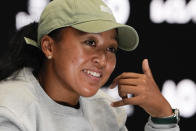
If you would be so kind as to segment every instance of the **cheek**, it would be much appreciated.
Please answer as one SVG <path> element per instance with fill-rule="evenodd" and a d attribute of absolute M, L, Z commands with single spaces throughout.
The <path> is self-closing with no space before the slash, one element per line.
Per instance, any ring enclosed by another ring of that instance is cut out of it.
<path fill-rule="evenodd" d="M 76 73 L 76 69 L 78 68 L 79 63 L 81 63 L 81 58 L 80 60 L 76 52 L 69 50 L 65 50 L 63 51 L 56 52 L 55 60 L 54 61 L 54 65 L 57 72 L 58 70 L 59 76 L 60 74 L 63 80 L 65 78 L 68 79 L 73 77 L 74 79 L 74 74 Z M 75 54 L 77 55 L 72 55 Z"/>
<path fill-rule="evenodd" d="M 116 57 L 112 58 L 110 58 L 107 63 L 106 71 L 108 74 L 110 76 L 112 72 L 113 72 L 116 65 Z"/>
<path fill-rule="evenodd" d="M 58 57 L 60 58 L 59 62 L 64 63 L 64 65 L 68 66 L 70 68 L 74 68 L 80 65 L 84 60 L 83 54 L 80 48 L 78 47 L 73 46 L 72 48 L 65 48 L 65 49 L 60 52 L 62 52 Z"/>
<path fill-rule="evenodd" d="M 85 56 L 80 53 L 78 53 L 78 54 L 71 57 L 68 59 L 71 59 L 70 63 L 71 67 L 69 67 L 73 69 L 73 72 L 75 70 L 76 72 L 76 69 L 79 70 L 77 69 L 81 70 L 81 68 L 84 64 L 87 58 L 83 57 Z"/>

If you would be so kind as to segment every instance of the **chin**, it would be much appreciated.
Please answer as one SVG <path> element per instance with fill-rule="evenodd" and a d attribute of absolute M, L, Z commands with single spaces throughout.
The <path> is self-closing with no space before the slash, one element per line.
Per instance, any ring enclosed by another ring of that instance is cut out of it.
<path fill-rule="evenodd" d="M 86 97 L 90 97 L 95 95 L 98 91 L 99 89 L 95 90 L 91 91 L 93 90 L 84 90 L 81 94 L 80 92 L 80 96 Z"/>

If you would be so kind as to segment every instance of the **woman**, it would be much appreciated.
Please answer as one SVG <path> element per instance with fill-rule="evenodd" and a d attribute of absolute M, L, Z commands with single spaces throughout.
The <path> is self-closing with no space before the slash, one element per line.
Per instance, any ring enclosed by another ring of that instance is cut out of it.
<path fill-rule="evenodd" d="M 146 58 L 143 62 L 143 68 L 144 74 L 132 73 L 124 73 L 115 78 L 110 88 L 114 88 L 117 84 L 119 89 L 119 94 L 123 99 L 117 102 L 103 92 L 100 88 L 106 83 L 114 69 L 116 64 L 116 54 L 117 48 L 127 51 L 133 50 L 137 47 L 138 41 L 138 36 L 135 30 L 129 26 L 116 23 L 111 11 L 101 0 L 53 0 L 43 11 L 38 24 L 34 23 L 28 25 L 22 28 L 12 39 L 9 46 L 10 50 L 10 54 L 5 67 L 1 69 L 0 100 L 0 130 L 13 131 L 93 131 L 127 131 L 125 124 L 126 118 L 126 114 L 121 106 L 129 104 L 137 105 L 141 107 L 151 116 L 145 127 L 145 131 L 157 131 L 161 129 L 165 131 L 180 131 L 174 114 L 171 107 L 161 94 L 154 80 Z M 134 97 L 128 99 L 127 94 L 133 94 Z"/>

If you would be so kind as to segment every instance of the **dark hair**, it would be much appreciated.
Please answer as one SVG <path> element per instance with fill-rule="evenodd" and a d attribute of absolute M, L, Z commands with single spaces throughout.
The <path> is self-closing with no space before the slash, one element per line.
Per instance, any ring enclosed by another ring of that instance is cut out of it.
<path fill-rule="evenodd" d="M 38 48 L 31 45 L 26 44 L 24 37 L 30 38 L 31 39 L 37 41 L 37 32 L 38 24 L 37 22 L 33 22 L 23 27 L 15 33 L 11 39 L 8 44 L 8 51 L 2 56 L 4 57 L 0 59 L 0 80 L 2 80 L 8 77 L 13 73 L 18 70 L 22 69 L 24 67 L 28 67 L 32 68 L 35 73 L 38 73 L 44 61 L 45 57 L 45 56 L 41 50 L 41 49 Z M 55 40 L 58 40 L 59 38 L 59 30 L 56 30 L 52 32 L 48 35 L 51 37 Z"/>

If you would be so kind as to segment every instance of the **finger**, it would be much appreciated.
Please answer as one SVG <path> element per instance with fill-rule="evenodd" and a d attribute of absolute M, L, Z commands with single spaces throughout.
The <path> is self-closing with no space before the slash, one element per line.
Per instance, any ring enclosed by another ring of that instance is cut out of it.
<path fill-rule="evenodd" d="M 139 88 L 136 86 L 132 86 L 122 85 L 124 86 L 120 86 L 119 89 L 119 94 L 123 93 L 126 94 L 131 94 L 138 95 L 139 91 L 140 93 L 140 88 Z"/>
<path fill-rule="evenodd" d="M 136 96 L 139 92 L 138 88 L 135 86 L 128 86 L 124 85 L 126 86 L 122 85 L 124 86 L 119 86 L 118 91 L 119 96 L 123 99 L 128 98 L 128 95 L 131 94 L 134 96 Z"/>
<path fill-rule="evenodd" d="M 151 77 L 152 77 L 152 73 L 150 68 L 149 65 L 148 59 L 144 59 L 142 64 L 142 68 L 144 73 L 145 74 Z"/>
<path fill-rule="evenodd" d="M 125 72 L 121 74 L 114 79 L 112 83 L 109 87 L 111 89 L 115 88 L 118 83 L 119 80 L 122 79 L 126 79 L 131 78 L 135 79 L 141 77 L 142 75 L 142 74 L 130 72 Z"/>
<path fill-rule="evenodd" d="M 118 91 L 120 92 L 118 92 L 120 97 L 123 99 L 127 98 L 127 95 L 129 94 L 122 92 Z"/>
<path fill-rule="evenodd" d="M 116 77 L 115 79 L 120 79 L 133 78 L 137 78 L 141 77 L 142 74 L 131 72 L 123 72 L 123 73 Z"/>
<path fill-rule="evenodd" d="M 112 89 L 116 87 L 118 83 L 116 82 L 118 81 L 113 81 L 109 86 L 110 89 Z"/>
<path fill-rule="evenodd" d="M 127 105 L 124 101 L 125 99 L 129 99 L 127 98 L 123 99 L 119 101 L 113 102 L 110 104 L 114 107 L 117 107 Z"/>
<path fill-rule="evenodd" d="M 125 85 L 136 86 L 140 84 L 141 84 L 142 80 L 141 82 L 141 79 L 121 79 L 118 81 L 118 85 Z"/>
<path fill-rule="evenodd" d="M 136 97 L 138 96 L 134 97 L 123 99 L 119 101 L 114 102 L 111 104 L 113 107 L 117 107 L 127 105 L 139 105 L 141 100 L 140 101 L 140 97 Z"/>
<path fill-rule="evenodd" d="M 120 98 L 124 99 L 128 98 L 127 94 L 126 96 L 123 96 Z"/>

